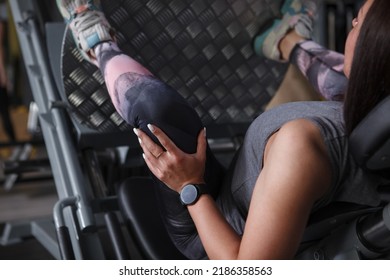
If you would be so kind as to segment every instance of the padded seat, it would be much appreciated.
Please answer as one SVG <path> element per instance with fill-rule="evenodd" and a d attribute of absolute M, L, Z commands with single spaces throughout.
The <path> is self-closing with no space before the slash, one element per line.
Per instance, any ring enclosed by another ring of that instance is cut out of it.
<path fill-rule="evenodd" d="M 155 195 L 154 185 L 152 179 L 144 177 L 132 177 L 123 182 L 120 187 L 118 193 L 118 197 L 120 208 L 125 219 L 126 225 L 131 235 L 135 241 L 138 250 L 142 257 L 146 259 L 164 260 L 179 259 L 186 259 L 174 245 L 169 236 L 162 221 Z"/>

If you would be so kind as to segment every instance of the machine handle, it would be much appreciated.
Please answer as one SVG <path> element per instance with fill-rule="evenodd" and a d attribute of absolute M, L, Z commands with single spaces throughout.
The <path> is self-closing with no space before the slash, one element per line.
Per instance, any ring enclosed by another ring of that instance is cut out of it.
<path fill-rule="evenodd" d="M 58 228 L 57 229 L 57 235 L 58 241 L 61 257 L 64 260 L 75 260 L 75 256 L 74 254 L 72 245 L 68 228 L 66 226 L 62 226 Z"/>

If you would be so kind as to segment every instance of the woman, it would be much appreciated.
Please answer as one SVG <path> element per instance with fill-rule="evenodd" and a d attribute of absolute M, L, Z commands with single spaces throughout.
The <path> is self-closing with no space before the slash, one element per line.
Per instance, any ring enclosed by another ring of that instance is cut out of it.
<path fill-rule="evenodd" d="M 99 66 L 104 74 L 109 93 L 116 108 L 126 121 L 135 127 L 134 131 L 139 138 L 146 163 L 161 185 L 159 189 L 163 216 L 168 230 L 177 247 L 189 258 L 232 259 L 281 259 L 292 258 L 296 252 L 311 211 L 336 200 L 342 200 L 375 205 L 380 202 L 373 189 L 377 182 L 364 174 L 349 156 L 347 136 L 344 127 L 342 102 L 309 102 L 286 104 L 263 114 L 253 122 L 247 133 L 244 143 L 232 171 L 232 176 L 221 181 L 223 171 L 207 147 L 206 132 L 195 112 L 176 92 L 153 77 L 151 73 L 119 50 L 115 43 L 109 25 L 93 1 L 58 1 L 62 14 L 69 20 L 75 39 L 86 59 Z M 353 54 L 355 49 L 355 57 L 360 56 L 361 45 L 373 32 L 368 32 L 376 19 L 384 24 L 376 26 L 376 35 L 386 31 L 386 17 L 378 17 L 380 11 L 389 11 L 389 3 L 385 0 L 368 0 L 361 9 L 348 40 L 345 61 L 345 75 L 351 78 L 346 103 L 346 117 L 348 133 L 365 113 L 352 111 L 350 99 L 355 98 L 355 93 L 351 91 L 357 81 L 354 76 L 358 65 L 357 59 L 352 63 Z M 296 1 L 286 1 L 282 9 L 287 17 L 300 16 L 302 6 Z M 282 42 L 285 32 L 280 40 L 276 40 L 284 57 Z M 389 45 L 384 41 L 373 47 L 384 46 L 386 50 Z M 285 31 L 298 27 L 297 21 L 291 25 Z M 378 62 L 389 61 L 388 56 L 382 56 Z M 363 187 L 353 188 L 359 182 Z M 360 32 L 359 43 L 355 43 Z M 363 24 L 367 14 L 367 23 Z M 292 9 L 298 5 L 299 9 Z"/>

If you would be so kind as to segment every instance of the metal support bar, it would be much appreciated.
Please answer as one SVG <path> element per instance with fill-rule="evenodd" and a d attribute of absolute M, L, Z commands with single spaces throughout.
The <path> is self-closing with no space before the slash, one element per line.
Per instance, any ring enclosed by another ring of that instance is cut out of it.
<path fill-rule="evenodd" d="M 12 157 L 11 155 L 11 160 L 16 161 L 25 160 L 30 156 L 32 148 L 32 144 L 25 144 L 25 145 L 15 148 Z M 15 184 L 19 176 L 18 174 L 10 174 L 8 175 L 4 166 L 4 173 L 7 175 L 5 179 L 4 188 L 7 191 L 11 190 L 12 188 Z"/>
<path fill-rule="evenodd" d="M 5 246 L 20 243 L 23 239 L 24 238 L 31 236 L 31 227 L 30 222 L 22 221 L 24 222 L 19 222 L 7 223 L 4 228 L 2 236 L 0 240 L 0 245 Z"/>
<path fill-rule="evenodd" d="M 34 100 L 38 108 L 43 138 L 45 142 L 59 199 L 63 200 L 68 198 L 77 197 L 74 214 L 68 209 L 64 209 L 64 223 L 70 232 L 70 236 L 76 260 L 84 257 L 82 251 L 86 247 L 80 245 L 79 231 L 88 232 L 95 227 L 95 218 L 89 203 L 93 197 L 89 182 L 85 177 L 78 158 L 78 154 L 72 137 L 67 115 L 64 108 L 60 106 L 52 106 L 61 100 L 52 75 L 48 62 L 47 48 L 41 35 L 41 31 L 38 27 L 37 10 L 40 4 L 33 0 L 17 0 L 9 2 L 17 30 L 20 43 L 23 47 L 22 52 Z M 98 259 L 104 259 L 102 247 L 98 238 L 90 238 L 95 242 L 89 242 L 86 250 L 90 250 L 89 254 Z M 60 60 L 60 51 L 58 53 Z"/>
<path fill-rule="evenodd" d="M 126 244 L 120 225 L 119 221 L 115 213 L 113 212 L 109 212 L 104 215 L 105 220 L 109 234 L 111 242 L 113 246 L 117 259 L 122 260 L 126 260 L 130 259 L 130 255 L 128 250 Z"/>
<path fill-rule="evenodd" d="M 40 243 L 54 258 L 59 259 L 60 259 L 60 254 L 59 247 L 57 242 L 57 238 L 53 224 L 53 220 L 51 219 L 47 219 L 43 220 L 35 221 L 31 222 L 31 232 L 32 234 Z"/>
<path fill-rule="evenodd" d="M 5 161 L 4 166 L 4 174 L 8 175 L 11 174 L 17 174 L 19 175 L 24 173 L 37 172 L 41 172 L 50 171 L 50 164 L 49 160 L 45 159 L 38 159 L 34 160 L 21 160 Z"/>

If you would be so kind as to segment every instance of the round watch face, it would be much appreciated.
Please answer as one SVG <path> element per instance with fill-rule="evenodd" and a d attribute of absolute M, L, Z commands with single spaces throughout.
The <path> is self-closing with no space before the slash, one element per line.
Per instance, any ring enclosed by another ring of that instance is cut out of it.
<path fill-rule="evenodd" d="M 186 185 L 181 192 L 180 195 L 181 202 L 185 205 L 189 205 L 193 204 L 197 200 L 199 193 L 197 188 L 193 185 Z"/>

